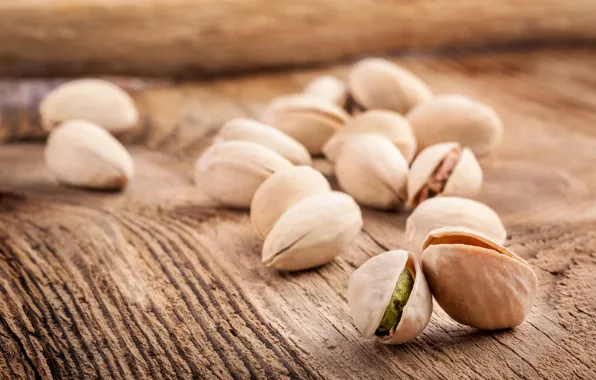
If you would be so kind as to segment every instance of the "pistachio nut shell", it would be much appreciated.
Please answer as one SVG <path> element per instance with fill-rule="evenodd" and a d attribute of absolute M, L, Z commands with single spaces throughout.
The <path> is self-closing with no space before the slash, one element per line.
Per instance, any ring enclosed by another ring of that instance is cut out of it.
<path fill-rule="evenodd" d="M 296 165 L 311 165 L 312 161 L 308 152 L 304 146 L 294 139 L 277 129 L 265 124 L 253 120 L 241 118 L 237 118 L 226 122 L 214 138 L 214 143 L 225 141 L 232 141 L 236 140 L 253 142 L 264 146 L 274 151 Z"/>
<path fill-rule="evenodd" d="M 348 90 L 355 103 L 361 108 L 366 110 L 373 109 L 381 109 L 392 110 L 401 114 L 405 114 L 416 105 L 432 97 L 432 93 L 428 86 L 419 78 L 405 69 L 387 60 L 376 58 L 369 58 L 360 61 L 354 65 L 348 76 Z"/>
<path fill-rule="evenodd" d="M 300 94 L 302 95 L 289 95 L 278 98 L 271 103 L 264 113 L 262 119 L 264 122 L 271 125 L 292 137 L 305 146 L 309 153 L 314 154 L 320 154 L 322 151 L 322 147 L 328 139 L 348 121 L 349 115 L 337 105 L 321 101 L 316 97 Z"/>
<path fill-rule="evenodd" d="M 60 182 L 73 186 L 87 188 L 112 190 L 122 188 L 128 183 L 134 172 L 133 163 L 129 154 L 119 141 L 102 128 L 90 122 L 79 120 L 73 120 L 63 123 L 50 133 L 45 150 L 45 162 Z"/>
<path fill-rule="evenodd" d="M 259 186 L 272 174 L 279 170 L 289 168 L 293 165 L 282 156 L 263 146 L 249 141 L 226 141 L 210 146 L 197 161 L 195 168 L 195 183 L 209 196 L 223 205 L 234 207 L 245 208 L 249 207 L 252 199 Z"/>
<path fill-rule="evenodd" d="M 262 261 L 268 266 L 279 270 L 290 271 L 304 270 L 322 265 L 330 261 L 344 251 L 361 230 L 363 224 L 360 209 L 354 200 L 349 195 L 339 192 L 326 192 L 313 195 L 299 202 L 290 208 L 279 219 L 267 237 L 265 241 L 262 253 Z"/>
<path fill-rule="evenodd" d="M 256 232 L 261 238 L 265 239 L 279 218 L 292 206 L 302 200 L 312 195 L 331 191 L 331 188 L 326 178 L 319 172 L 307 166 L 297 166 L 276 172 L 266 179 L 256 192 L 252 200 L 250 210 L 250 215 L 252 224 Z"/>
<path fill-rule="evenodd" d="M 314 79 L 305 87 L 303 92 L 308 95 L 315 96 L 323 100 L 343 108 L 347 98 L 347 88 L 345 84 L 335 76 L 329 75 L 323 75 Z"/>
<path fill-rule="evenodd" d="M 363 134 L 354 136 L 346 142 L 337 160 L 335 171 L 340 187 L 346 192 L 354 197 L 360 204 L 381 209 L 392 209 L 402 207 L 406 198 L 406 187 L 408 171 L 408 164 L 397 148 L 387 139 L 381 136 L 372 134 Z"/>
<path fill-rule="evenodd" d="M 412 253 L 404 250 L 395 250 L 382 253 L 368 260 L 353 273 L 349 280 L 347 294 L 347 302 L 355 325 L 362 334 L 367 337 L 374 336 L 393 294 L 399 276 L 407 265 L 412 268 L 415 275 L 414 285 L 404 309 L 400 320 L 393 335 L 389 337 L 378 337 L 379 341 L 386 344 L 401 344 L 412 340 L 421 334 L 429 322 L 432 312 L 432 297 L 419 261 Z"/>
<path fill-rule="evenodd" d="M 42 127 L 50 132 L 61 123 L 70 120 L 78 119 L 88 121 L 98 125 L 113 133 L 119 133 L 133 128 L 138 122 L 138 112 L 132 99 L 126 92 L 119 87 L 107 81 L 96 79 L 80 79 L 65 83 L 48 93 L 41 103 L 39 108 Z"/>
<path fill-rule="evenodd" d="M 380 110 L 371 110 L 358 115 L 354 117 L 339 131 L 328 140 L 323 147 L 323 151 L 326 157 L 331 161 L 335 161 L 347 139 L 355 134 L 371 133 L 380 135 L 390 140 L 402 154 L 409 164 L 415 156 L 417 146 L 412 129 L 408 121 L 402 116 L 392 111 Z"/>
<path fill-rule="evenodd" d="M 446 196 L 428 199 L 420 204 L 407 219 L 405 235 L 409 249 L 413 252 L 420 253 L 424 240 L 431 231 L 443 227 L 465 227 L 474 230 L 487 236 L 501 245 L 506 240 L 506 230 L 500 218 L 496 212 L 484 204 L 476 201 L 464 198 Z"/>
<path fill-rule="evenodd" d="M 412 126 L 420 149 L 442 142 L 458 142 L 463 146 L 470 147 L 476 156 L 484 156 L 494 149 L 501 143 L 503 135 L 503 126 L 499 117 L 491 107 L 460 95 L 439 95 L 418 105 L 407 116 Z"/>
<path fill-rule="evenodd" d="M 537 290 L 537 278 L 529 264 L 514 253 L 487 237 L 466 228 L 449 227 L 432 231 L 426 239 L 422 256 L 423 268 L 428 280 L 432 293 L 439 304 L 451 318 L 460 323 L 484 330 L 494 330 L 515 327 L 524 321 L 533 305 Z"/>

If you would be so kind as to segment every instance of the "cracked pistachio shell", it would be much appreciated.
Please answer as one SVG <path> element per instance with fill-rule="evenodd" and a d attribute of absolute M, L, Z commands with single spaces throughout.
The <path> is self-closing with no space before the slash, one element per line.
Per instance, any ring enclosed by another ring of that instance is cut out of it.
<path fill-rule="evenodd" d="M 422 244 L 429 233 L 434 230 L 443 227 L 465 227 L 479 232 L 487 236 L 500 244 L 504 243 L 506 236 L 506 230 L 500 218 L 497 213 L 485 204 L 470 199 L 455 197 L 435 197 L 427 200 L 421 203 L 412 213 L 408 218 L 406 222 L 406 227 L 405 236 L 410 250 L 417 253 L 421 252 Z"/>
<path fill-rule="evenodd" d="M 406 198 L 406 187 L 408 171 L 408 164 L 397 148 L 387 139 L 379 135 L 363 134 L 351 137 L 344 146 L 337 160 L 335 170 L 337 179 L 342 190 L 354 197 L 360 204 L 380 209 L 394 209 L 403 206 Z"/>
<path fill-rule="evenodd" d="M 250 210 L 250 215 L 252 224 L 256 232 L 261 238 L 265 239 L 275 224 L 286 211 L 295 204 L 304 199 L 312 195 L 331 191 L 331 188 L 326 178 L 319 172 L 307 166 L 297 166 L 276 172 L 266 179 L 256 192 L 252 200 Z"/>
<path fill-rule="evenodd" d="M 437 143 L 453 141 L 468 147 L 478 156 L 486 155 L 501 143 L 503 134 L 503 126 L 499 117 L 491 107 L 460 95 L 440 95 L 422 103 L 412 110 L 407 116 L 412 126 L 420 149 Z"/>
<path fill-rule="evenodd" d="M 341 108 L 337 105 L 322 101 L 316 97 L 303 94 L 279 97 L 270 104 L 263 115 L 263 121 L 279 129 L 283 132 L 292 137 L 305 146 L 309 153 L 314 154 L 320 154 L 325 143 L 337 130 L 341 129 L 348 120 L 350 116 Z"/>
<path fill-rule="evenodd" d="M 358 115 L 354 117 L 346 123 L 345 127 L 338 132 L 327 141 L 323 147 L 323 151 L 326 157 L 331 161 L 335 161 L 347 139 L 354 135 L 368 133 L 377 134 L 386 138 L 393 143 L 406 159 L 408 163 L 411 162 L 415 154 L 417 145 L 409 122 L 401 115 L 392 111 L 380 110 L 371 110 Z"/>
<path fill-rule="evenodd" d="M 328 192 L 314 195 L 299 202 L 287 210 L 276 223 L 270 232 L 265 241 L 262 253 L 262 261 L 269 267 L 286 271 L 294 271 L 307 269 L 319 266 L 329 262 L 344 251 L 359 233 L 363 223 L 361 213 L 357 204 L 349 195 L 339 192 Z"/>
<path fill-rule="evenodd" d="M 294 139 L 277 129 L 270 126 L 253 120 L 241 118 L 237 118 L 226 122 L 215 137 L 213 142 L 232 141 L 236 140 L 253 142 L 264 146 L 274 151 L 296 165 L 311 165 L 312 161 L 308 152 L 304 146 Z"/>
<path fill-rule="evenodd" d="M 421 189 L 429 180 L 449 152 L 455 149 L 460 152 L 459 158 L 447 180 L 441 193 L 435 196 L 447 196 L 474 197 L 479 193 L 483 182 L 483 172 L 475 156 L 469 148 L 462 148 L 458 143 L 452 142 L 441 143 L 430 146 L 421 151 L 412 164 L 408 176 L 407 193 L 408 191 L 408 203 L 410 207 L 416 206 L 415 197 Z"/>
<path fill-rule="evenodd" d="M 335 76 L 329 75 L 324 75 L 316 78 L 309 83 L 305 88 L 303 92 L 308 95 L 315 96 L 330 103 L 343 107 L 347 98 L 347 89 L 345 84 Z"/>
<path fill-rule="evenodd" d="M 45 162 L 60 182 L 73 186 L 87 188 L 113 190 L 122 188 L 127 185 L 134 172 L 133 163 L 129 154 L 122 144 L 104 129 L 92 123 L 81 120 L 72 120 L 62 124 L 50 133 L 45 150 Z"/>
<path fill-rule="evenodd" d="M 288 160 L 271 150 L 261 145 L 247 141 L 225 141 L 209 147 L 197 161 L 195 168 L 195 183 L 209 196 L 223 205 L 234 207 L 245 208 L 249 207 L 252 199 L 259 186 L 274 172 L 293 166 Z"/>
<path fill-rule="evenodd" d="M 424 249 L 422 257 L 423 269 L 434 297 L 446 313 L 457 322 L 480 329 L 493 330 L 515 327 L 525 320 L 535 300 L 537 288 L 537 279 L 535 273 L 527 262 L 506 248 L 487 237 L 466 228 L 448 227 L 432 231 L 424 242 Z"/>
<path fill-rule="evenodd" d="M 107 81 L 96 79 L 80 79 L 65 83 L 48 93 L 41 103 L 39 111 L 43 128 L 50 131 L 63 122 L 76 119 L 89 121 L 100 126 L 113 133 L 119 133 L 134 128 L 138 121 L 138 112 L 132 99 L 126 92 L 119 87 Z"/>
<path fill-rule="evenodd" d="M 347 300 L 351 316 L 358 330 L 366 337 L 374 336 L 393 295 L 399 276 L 407 266 L 415 276 L 414 284 L 406 304 L 403 310 L 401 318 L 392 336 L 384 337 L 377 337 L 380 342 L 387 344 L 401 344 L 412 340 L 421 334 L 429 322 L 432 312 L 432 297 L 419 261 L 414 254 L 404 250 L 393 250 L 381 254 L 369 259 L 353 273 L 349 280 L 347 294 Z"/>
<path fill-rule="evenodd" d="M 360 61 L 354 65 L 348 76 L 348 89 L 353 101 L 357 104 L 358 108 L 366 110 L 373 109 L 385 109 L 404 114 L 421 102 L 432 97 L 432 93 L 428 86 L 419 78 L 405 69 L 387 60 L 376 58 L 369 58 Z"/>

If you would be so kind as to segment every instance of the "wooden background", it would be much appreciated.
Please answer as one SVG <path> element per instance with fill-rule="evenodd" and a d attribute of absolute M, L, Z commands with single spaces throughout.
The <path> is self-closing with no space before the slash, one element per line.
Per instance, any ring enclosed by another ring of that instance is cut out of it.
<path fill-rule="evenodd" d="M 345 78 L 347 66 L 181 83 L 155 80 L 116 79 L 133 93 L 143 116 L 142 128 L 124 137 L 132 153 L 138 174 L 124 193 L 90 192 L 59 186 L 43 164 L 43 143 L 30 140 L 40 136 L 35 107 L 42 95 L 61 81 L 3 80 L 0 85 L 3 136 L 12 143 L 0 147 L 0 277 L 0 379 L 93 378 L 209 378 L 448 379 L 513 378 L 596 379 L 596 70 L 596 51 L 587 48 L 522 52 L 410 57 L 396 60 L 422 77 L 436 93 L 458 92 L 493 105 L 504 120 L 506 132 L 503 144 L 495 153 L 481 160 L 487 178 L 479 199 L 493 207 L 503 218 L 509 233 L 507 245 L 529 262 L 539 277 L 539 296 L 527 321 L 516 329 L 487 333 L 457 324 L 437 308 L 426 331 L 412 343 L 391 348 L 361 337 L 350 320 L 345 298 L 347 281 L 353 270 L 374 254 L 402 246 L 406 215 L 365 210 L 364 231 L 341 257 L 319 269 L 293 274 L 276 273 L 260 264 L 261 243 L 252 231 L 247 212 L 216 208 L 191 182 L 193 162 L 225 120 L 237 116 L 257 117 L 269 100 L 280 94 L 299 91 L 315 75 L 330 72 Z M 320 161 L 316 165 L 329 174 L 329 165 Z"/>

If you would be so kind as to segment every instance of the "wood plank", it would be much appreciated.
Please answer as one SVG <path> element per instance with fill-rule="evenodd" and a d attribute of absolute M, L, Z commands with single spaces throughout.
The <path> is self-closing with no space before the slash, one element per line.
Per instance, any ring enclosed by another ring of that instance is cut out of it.
<path fill-rule="evenodd" d="M 260 262 L 261 243 L 255 236 L 246 212 L 218 208 L 192 185 L 192 164 L 225 118 L 242 115 L 256 116 L 273 96 L 297 90 L 316 75 L 326 71 L 345 77 L 346 67 L 223 79 L 215 81 L 140 86 L 135 97 L 145 119 L 141 130 L 128 136 L 138 174 L 124 193 L 89 192 L 58 186 L 44 165 L 41 143 L 4 144 L 0 150 L 0 188 L 6 192 L 0 201 L 0 378 L 100 377 L 119 378 L 266 378 L 508 378 L 587 379 L 596 377 L 596 300 L 596 128 L 596 96 L 594 92 L 596 53 L 589 50 L 550 50 L 436 58 L 426 56 L 398 60 L 419 75 L 438 93 L 459 92 L 493 105 L 502 116 L 506 127 L 504 144 L 493 154 L 481 160 L 487 179 L 479 199 L 494 207 L 503 218 L 509 233 L 507 245 L 530 262 L 539 277 L 539 297 L 527 321 L 516 329 L 487 333 L 458 325 L 437 308 L 429 326 L 415 342 L 391 348 L 362 338 L 350 320 L 345 299 L 346 282 L 353 270 L 371 256 L 402 245 L 406 215 L 365 210 L 365 229 L 348 251 L 327 266 L 296 274 L 282 274 L 266 269 Z M 316 165 L 329 172 L 324 161 Z"/>

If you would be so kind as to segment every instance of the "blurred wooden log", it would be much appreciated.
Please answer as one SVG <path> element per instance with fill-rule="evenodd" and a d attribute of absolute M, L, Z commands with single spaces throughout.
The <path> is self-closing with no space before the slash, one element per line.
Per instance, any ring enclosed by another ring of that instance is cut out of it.
<path fill-rule="evenodd" d="M 351 56 L 444 47 L 479 46 L 525 42 L 587 41 L 596 38 L 596 2 L 584 0 L 546 0 L 534 1 L 512 0 L 493 1 L 487 0 L 418 1 L 398 0 L 371 1 L 367 0 L 290 0 L 281 2 L 276 0 L 110 0 L 0 0 L 0 75 L 77 75 L 102 73 L 145 75 L 195 75 L 252 70 L 262 68 L 325 62 Z"/>

